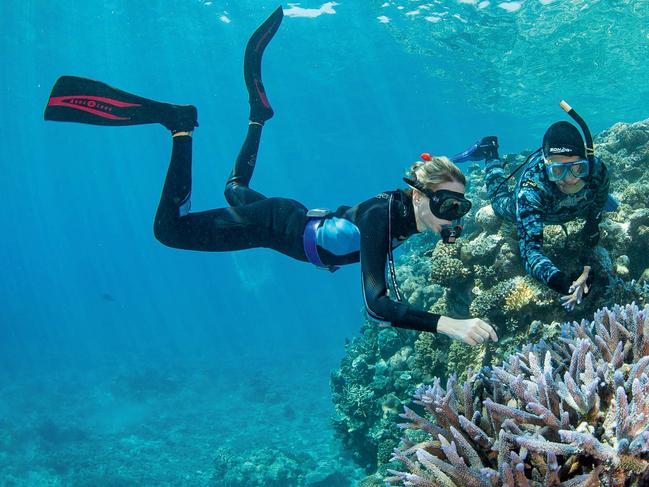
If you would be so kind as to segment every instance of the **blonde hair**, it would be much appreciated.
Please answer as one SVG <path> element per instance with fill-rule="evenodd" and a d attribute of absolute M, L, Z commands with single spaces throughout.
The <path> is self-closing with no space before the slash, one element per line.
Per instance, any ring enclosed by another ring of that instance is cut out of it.
<path fill-rule="evenodd" d="M 432 189 L 440 184 L 448 182 L 458 182 L 466 186 L 466 180 L 465 176 L 457 166 L 445 156 L 432 156 L 430 160 L 424 161 L 417 161 L 411 166 L 408 172 L 409 177 Z"/>

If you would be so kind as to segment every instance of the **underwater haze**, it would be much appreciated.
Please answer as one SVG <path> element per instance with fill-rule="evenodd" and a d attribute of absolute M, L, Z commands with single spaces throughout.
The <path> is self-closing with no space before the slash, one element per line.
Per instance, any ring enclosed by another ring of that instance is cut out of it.
<path fill-rule="evenodd" d="M 248 104 L 242 69 L 244 49 L 250 34 L 279 4 L 267 0 L 25 1 L 5 0 L 0 7 L 1 50 L 0 119 L 6 138 L 0 149 L 1 228 L 0 317 L 0 486 L 244 486 L 269 485 L 352 486 L 365 475 L 334 435 L 329 377 L 365 319 L 358 263 L 331 274 L 265 249 L 226 253 L 180 251 L 163 246 L 153 237 L 153 220 L 170 156 L 171 138 L 162 126 L 104 127 L 43 121 L 43 111 L 53 84 L 61 74 L 92 78 L 151 99 L 197 105 L 200 125 L 194 133 L 192 210 L 224 207 L 223 187 L 247 130 Z M 363 0 L 332 2 L 308 1 L 283 5 L 285 20 L 263 57 L 264 83 L 276 116 L 267 122 L 251 187 L 269 196 L 293 198 L 312 208 L 355 204 L 383 191 L 401 187 L 404 170 L 424 152 L 452 155 L 485 135 L 498 135 L 503 153 L 537 149 L 547 125 L 568 118 L 558 105 L 564 98 L 587 120 L 594 134 L 620 121 L 633 122 L 648 117 L 649 2 L 642 0 L 400 1 Z"/>

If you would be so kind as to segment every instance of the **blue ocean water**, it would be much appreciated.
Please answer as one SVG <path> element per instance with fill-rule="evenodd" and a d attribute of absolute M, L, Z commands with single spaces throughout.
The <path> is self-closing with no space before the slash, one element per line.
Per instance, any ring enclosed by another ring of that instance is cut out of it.
<path fill-rule="evenodd" d="M 248 37 L 278 4 L 264 0 L 210 1 L 177 0 L 143 2 L 76 0 L 66 2 L 6 1 L 0 6 L 1 48 L 0 118 L 5 136 L 0 152 L 3 238 L 0 247 L 0 480 L 5 485 L 209 485 L 216 450 L 225 447 L 240 455 L 260 446 L 300 450 L 353 480 L 362 475 L 339 448 L 330 425 L 329 374 L 344 354 L 344 340 L 357 334 L 363 319 L 358 264 L 331 275 L 267 250 L 232 253 L 199 253 L 168 249 L 153 239 L 152 222 L 169 158 L 171 139 L 160 125 L 114 128 L 44 122 L 41 115 L 52 84 L 62 73 L 94 78 L 149 98 L 198 106 L 200 126 L 194 136 L 193 210 L 224 206 L 223 185 L 246 131 L 248 108 L 242 73 L 243 52 Z M 617 122 L 647 118 L 648 2 L 636 1 L 390 2 L 308 2 L 284 5 L 286 18 L 264 57 L 264 82 L 277 116 L 266 125 L 252 187 L 266 195 L 292 197 L 311 207 L 351 205 L 384 190 L 400 187 L 403 171 L 424 152 L 454 154 L 484 135 L 498 134 L 504 153 L 537 148 L 545 126 L 565 117 L 557 104 L 564 97 L 586 118 L 595 133 Z"/>

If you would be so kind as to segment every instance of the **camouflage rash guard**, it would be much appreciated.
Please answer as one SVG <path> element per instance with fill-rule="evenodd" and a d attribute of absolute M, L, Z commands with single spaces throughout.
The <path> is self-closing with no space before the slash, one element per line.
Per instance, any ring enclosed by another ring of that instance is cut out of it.
<path fill-rule="evenodd" d="M 607 168 L 598 157 L 594 158 L 592 173 L 586 180 L 586 185 L 578 193 L 570 195 L 562 192 L 556 184 L 548 179 L 542 158 L 539 153 L 527 163 L 512 193 L 505 183 L 498 187 L 505 178 L 503 162 L 499 159 L 486 160 L 486 179 L 487 189 L 495 213 L 501 217 L 515 223 L 517 228 L 521 258 L 526 271 L 531 275 L 558 292 L 566 295 L 571 281 L 543 252 L 543 232 L 544 224 L 561 224 L 579 218 L 585 218 L 587 222 L 581 235 L 589 251 L 595 246 L 599 237 L 598 228 L 602 211 L 608 197 L 609 181 Z"/>

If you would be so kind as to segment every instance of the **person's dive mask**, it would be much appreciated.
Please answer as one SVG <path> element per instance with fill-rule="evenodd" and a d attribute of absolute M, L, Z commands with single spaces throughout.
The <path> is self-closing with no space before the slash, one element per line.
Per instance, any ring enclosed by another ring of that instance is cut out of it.
<path fill-rule="evenodd" d="M 443 243 L 448 244 L 453 244 L 461 236 L 463 227 L 461 220 L 456 220 L 449 224 L 442 225 L 440 233 Z"/>
<path fill-rule="evenodd" d="M 583 178 L 589 175 L 589 161 L 585 159 L 581 159 L 573 162 L 555 162 L 548 160 L 544 155 L 543 158 L 547 175 L 550 181 L 555 182 L 565 179 L 569 171 L 572 176 L 576 178 Z"/>
<path fill-rule="evenodd" d="M 402 178 L 406 183 L 415 188 L 427 196 L 429 200 L 429 206 L 432 213 L 438 218 L 451 221 L 458 220 L 467 214 L 470 210 L 472 205 L 470 201 L 461 193 L 448 190 L 440 190 L 432 191 L 414 179 L 406 178 Z"/>

